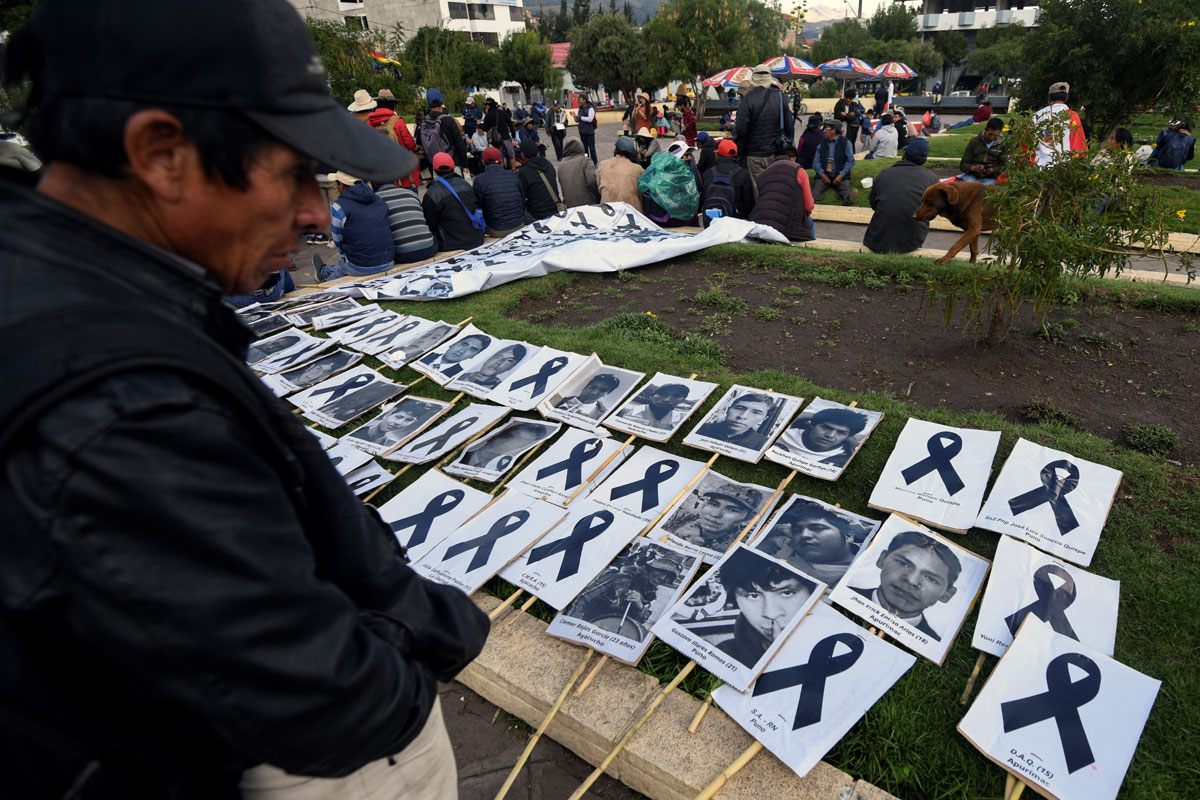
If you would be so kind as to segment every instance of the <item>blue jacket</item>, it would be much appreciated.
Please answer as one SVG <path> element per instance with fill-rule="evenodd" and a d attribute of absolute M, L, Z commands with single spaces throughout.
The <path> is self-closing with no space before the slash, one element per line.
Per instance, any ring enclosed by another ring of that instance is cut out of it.
<path fill-rule="evenodd" d="M 846 136 L 840 136 L 832 142 L 824 140 L 817 146 L 812 165 L 818 176 L 825 171 L 825 165 L 829 155 L 829 149 L 832 143 L 834 162 L 834 174 L 841 174 L 844 180 L 849 177 L 855 162 L 852 146 Z"/>
<path fill-rule="evenodd" d="M 1174 131 L 1160 138 L 1160 143 L 1151 157 L 1157 160 L 1159 166 L 1164 168 L 1177 169 L 1182 168 L 1185 163 L 1193 158 L 1194 154 L 1195 139 L 1180 131 Z"/>
<path fill-rule="evenodd" d="M 486 224 L 495 230 L 504 230 L 522 226 L 525 222 L 526 193 L 523 185 L 517 174 L 506 169 L 501 164 L 491 164 L 475 178 L 473 186 L 476 197 L 483 211 Z"/>
<path fill-rule="evenodd" d="M 340 229 L 340 242 L 335 241 L 341 254 L 355 267 L 368 268 L 394 263 L 394 245 L 388 219 L 389 210 L 385 201 L 376 195 L 367 183 L 360 183 L 343 190 L 335 204 L 345 214 Z"/>

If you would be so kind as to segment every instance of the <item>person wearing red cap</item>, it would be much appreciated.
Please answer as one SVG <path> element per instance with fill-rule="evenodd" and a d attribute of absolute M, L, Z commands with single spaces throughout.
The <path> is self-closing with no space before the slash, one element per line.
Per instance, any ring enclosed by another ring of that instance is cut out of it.
<path fill-rule="evenodd" d="M 499 149 L 490 145 L 481 153 L 485 170 L 474 179 L 473 189 L 484 214 L 487 236 L 501 238 L 524 226 L 527 220 L 525 188 L 517 174 L 503 167 L 503 158 Z"/>
<path fill-rule="evenodd" d="M 28 82 L 23 127 L 46 168 L 35 191 L 0 183 L 0 272 L 4 277 L 0 340 L 9 359 L 0 364 L 0 458 L 4 556 L 0 561 L 0 795 L 24 798 L 294 799 L 302 795 L 455 798 L 457 769 L 438 701 L 438 681 L 450 680 L 483 649 L 489 621 L 462 592 L 418 577 L 389 527 L 355 496 L 307 429 L 244 363 L 254 334 L 220 297 L 257 290 L 268 276 L 291 266 L 303 234 L 327 229 L 331 219 L 314 174 L 313 161 L 377 184 L 410 174 L 417 158 L 360 122 L 329 94 L 328 77 L 302 18 L 286 0 L 162 0 L 133 4 L 104 0 L 41 0 L 28 25 L 9 35 L 3 56 L 6 85 Z"/>
<path fill-rule="evenodd" d="M 703 195 L 701 205 L 701 222 L 706 228 L 715 217 L 727 216 L 748 219 L 755 203 L 753 184 L 748 171 L 737 162 L 738 150 L 736 143 L 731 139 L 725 138 L 717 145 L 717 163 L 703 174 Z"/>
<path fill-rule="evenodd" d="M 477 228 L 473 225 L 472 217 L 479 208 L 477 197 L 471 185 L 455 171 L 455 161 L 449 153 L 436 153 L 431 161 L 435 179 L 429 183 L 422 201 L 422 207 L 426 222 L 438 242 L 438 252 L 472 249 L 483 244 L 484 234 L 483 224 Z"/>

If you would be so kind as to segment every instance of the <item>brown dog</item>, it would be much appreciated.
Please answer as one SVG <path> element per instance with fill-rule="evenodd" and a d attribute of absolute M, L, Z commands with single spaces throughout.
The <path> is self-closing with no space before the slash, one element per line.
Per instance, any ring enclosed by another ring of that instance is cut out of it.
<path fill-rule="evenodd" d="M 994 207 L 987 201 L 987 195 L 991 187 L 978 182 L 953 181 L 944 183 L 937 183 L 927 188 L 922 196 L 922 203 L 914 214 L 914 220 L 929 221 L 939 215 L 946 217 L 951 223 L 963 229 L 964 233 L 945 255 L 937 260 L 938 265 L 947 263 L 966 246 L 970 246 L 970 262 L 975 263 L 978 252 L 978 242 L 981 232 L 994 230 Z"/>

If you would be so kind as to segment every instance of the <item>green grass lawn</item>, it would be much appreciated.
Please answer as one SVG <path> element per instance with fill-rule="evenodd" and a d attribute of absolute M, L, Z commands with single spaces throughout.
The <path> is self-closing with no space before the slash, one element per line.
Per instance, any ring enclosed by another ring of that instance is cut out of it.
<path fill-rule="evenodd" d="M 815 385 L 803 377 L 803 352 L 780 352 L 776 368 L 743 375 L 736 367 L 737 358 L 701 336 L 679 332 L 644 314 L 621 314 L 587 327 L 539 326 L 517 316 L 523 302 L 545 299 L 573 284 L 600 287 L 605 279 L 595 275 L 558 273 L 542 278 L 519 281 L 462 299 L 430 303 L 387 302 L 389 308 L 454 322 L 472 316 L 475 325 L 492 334 L 584 353 L 595 352 L 607 363 L 651 373 L 691 374 L 728 386 L 734 381 L 809 398 L 818 395 L 885 412 L 886 416 L 838 482 L 832 483 L 798 476 L 787 491 L 813 496 L 880 519 L 884 515 L 867 510 L 867 498 L 906 420 L 911 417 L 1002 432 L 996 470 L 1021 436 L 1125 472 L 1091 571 L 1123 582 L 1115 658 L 1164 682 L 1124 785 L 1123 797 L 1142 800 L 1195 797 L 1200 778 L 1194 755 L 1200 747 L 1200 616 L 1197 612 L 1197 588 L 1200 584 L 1200 472 L 1129 450 L 1111 441 L 1058 425 L 1016 425 L 982 408 L 967 414 L 915 407 L 880 394 L 853 394 Z M 904 798 L 1000 798 L 1005 777 L 954 731 L 965 710 L 957 701 L 978 653 L 970 647 L 976 615 L 971 613 L 941 668 L 922 659 L 826 757 L 833 765 Z M 895 291 L 920 285 L 940 268 L 919 258 L 795 252 L 768 245 L 724 245 L 697 255 L 718 271 L 766 271 L 794 284 L 862 285 L 864 291 Z M 1200 310 L 1195 290 L 1097 281 L 1089 285 L 1121 295 L 1124 306 Z M 753 465 L 722 458 L 714 469 L 735 479 L 776 486 L 787 471 L 768 462 Z M 671 678 L 687 660 L 656 642 L 640 667 L 661 679 Z M 955 539 L 970 550 L 991 558 L 999 537 L 975 530 Z M 424 471 L 414 468 L 372 501 L 380 505 Z M 702 697 L 712 682 L 698 669 L 682 688 Z M 448 400 L 452 395 L 425 380 L 410 392 Z M 682 433 L 662 448 L 694 458 L 707 458 L 707 454 L 681 446 Z M 413 370 L 383 372 L 406 383 L 419 377 Z M 631 286 L 649 281 L 634 270 L 621 276 Z M 512 590 L 497 580 L 488 587 L 503 596 Z M 553 611 L 538 602 L 532 611 L 547 619 Z M 721 394 L 719 390 L 693 418 L 698 420 Z M 815 255 L 834 257 L 837 263 L 814 264 Z M 990 658 L 982 676 L 985 680 L 996 661 Z"/>

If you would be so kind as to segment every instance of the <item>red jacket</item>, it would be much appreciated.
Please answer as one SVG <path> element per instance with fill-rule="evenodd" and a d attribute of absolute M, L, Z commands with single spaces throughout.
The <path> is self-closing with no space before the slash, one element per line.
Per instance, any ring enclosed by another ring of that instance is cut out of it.
<path fill-rule="evenodd" d="M 417 155 L 417 145 L 404 119 L 400 117 L 391 109 L 377 108 L 368 115 L 368 122 L 372 127 L 382 131 L 400 145 Z M 413 170 L 412 176 L 401 179 L 399 186 L 411 188 L 420 186 L 420 172 L 418 168 Z"/>
<path fill-rule="evenodd" d="M 973 122 L 977 123 L 986 121 L 990 119 L 992 115 L 992 108 L 989 106 L 980 105 L 973 114 Z"/>
<path fill-rule="evenodd" d="M 683 131 L 686 141 L 689 146 L 694 146 L 697 134 L 696 118 L 694 113 L 690 106 L 684 108 L 682 119 L 683 127 Z"/>

